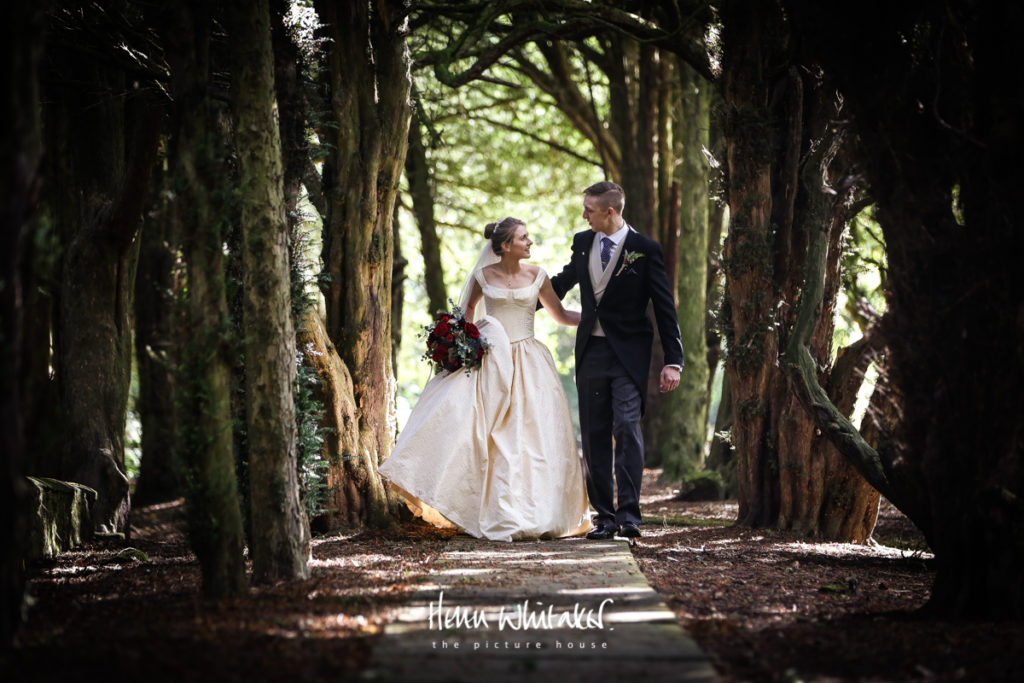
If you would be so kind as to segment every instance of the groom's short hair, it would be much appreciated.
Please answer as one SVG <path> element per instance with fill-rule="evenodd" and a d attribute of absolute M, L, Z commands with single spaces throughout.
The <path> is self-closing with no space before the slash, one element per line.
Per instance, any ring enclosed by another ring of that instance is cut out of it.
<path fill-rule="evenodd" d="M 612 207 L 621 215 L 624 208 L 625 200 L 625 194 L 621 186 L 613 182 L 607 181 L 603 181 L 592 185 L 584 190 L 585 195 L 596 197 L 603 207 Z"/>

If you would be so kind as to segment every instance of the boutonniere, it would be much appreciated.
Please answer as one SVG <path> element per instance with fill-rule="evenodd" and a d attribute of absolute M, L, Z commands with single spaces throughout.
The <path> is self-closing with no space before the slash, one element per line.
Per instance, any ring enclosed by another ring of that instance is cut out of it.
<path fill-rule="evenodd" d="M 619 270 L 614 274 L 617 276 L 621 274 L 625 269 L 635 263 L 638 259 L 643 258 L 645 254 L 635 251 L 627 251 L 624 254 L 623 262 Z"/>

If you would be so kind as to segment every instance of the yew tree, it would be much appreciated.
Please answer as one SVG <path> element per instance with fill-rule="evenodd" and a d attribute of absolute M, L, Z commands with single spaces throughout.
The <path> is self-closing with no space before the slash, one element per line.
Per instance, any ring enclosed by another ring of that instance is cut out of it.
<path fill-rule="evenodd" d="M 325 386 L 324 402 L 330 420 L 341 426 L 331 448 L 330 501 L 335 524 L 388 523 L 393 506 L 376 467 L 390 453 L 394 438 L 394 380 L 391 345 L 393 238 L 392 219 L 406 150 L 411 109 L 406 4 L 397 0 L 377 0 L 353 3 L 341 0 L 320 0 L 315 3 L 323 38 L 323 101 L 327 106 L 328 122 L 320 129 L 329 150 L 323 173 L 324 214 L 322 262 L 326 319 L 309 326 L 311 335 L 317 337 L 316 325 L 323 324 L 327 352 L 339 354 L 344 373 L 351 377 L 351 392 L 343 382 Z M 327 358 L 325 364 L 339 369 L 339 364 Z"/>
<path fill-rule="evenodd" d="M 830 449 L 793 391 L 780 362 L 796 320 L 796 303 L 805 285 L 805 269 L 813 264 L 826 278 L 824 302 L 813 310 L 813 356 L 818 380 L 851 399 L 856 393 L 870 347 L 861 348 L 861 360 L 833 367 L 832 341 L 844 226 L 868 200 L 857 188 L 846 150 L 851 141 L 840 120 L 839 104 L 817 70 L 798 67 L 791 59 L 793 34 L 779 8 L 766 4 L 726 3 L 723 7 L 723 58 L 721 84 L 723 106 L 725 191 L 731 220 L 724 248 L 725 299 L 721 318 L 727 344 L 726 368 L 731 391 L 733 424 L 730 437 L 735 451 L 740 523 L 790 529 L 815 537 L 865 543 L 873 529 L 879 499 L 848 462 Z M 826 249 L 808 252 L 810 235 L 824 232 Z M 847 416 L 853 409 L 852 399 L 844 406 Z M 840 201 L 823 201 L 833 195 Z"/>
<path fill-rule="evenodd" d="M 209 6 L 202 2 L 189 2 L 165 9 L 157 15 L 171 77 L 170 90 L 173 101 L 170 124 L 169 169 L 170 189 L 176 200 L 169 204 L 169 219 L 185 265 L 185 294 L 179 301 L 175 327 L 180 358 L 177 368 L 177 446 L 188 475 L 187 509 L 190 543 L 201 565 L 204 594 L 213 597 L 237 595 L 248 590 L 243 554 L 245 542 L 233 451 L 231 399 L 231 357 L 235 348 L 226 323 L 228 319 L 224 246 L 227 218 L 223 197 L 229 193 L 230 173 L 224 163 L 222 122 L 230 116 L 214 93 L 211 54 L 213 19 Z"/>
<path fill-rule="evenodd" d="M 126 471 L 124 435 L 132 361 L 132 305 L 142 217 L 157 151 L 161 120 L 160 98 L 151 79 L 136 80 L 137 58 L 121 59 L 109 41 L 116 40 L 134 48 L 145 47 L 146 33 L 132 30 L 139 23 L 137 10 L 109 11 L 93 6 L 81 9 L 59 6 L 50 11 L 42 106 L 44 139 L 47 149 L 47 207 L 61 244 L 53 324 L 55 379 L 64 416 L 60 465 L 47 473 L 91 486 L 99 492 L 94 515 L 97 525 L 110 532 L 126 532 L 129 506 L 129 484 Z"/>
<path fill-rule="evenodd" d="M 873 485 L 908 514 L 923 531 L 936 555 L 937 571 L 929 606 L 941 614 L 1019 619 L 1024 615 L 1024 513 L 1024 441 L 1021 436 L 1024 419 L 1024 349 L 1021 312 L 1024 308 L 1024 282 L 1018 262 L 1024 246 L 1016 199 L 1022 180 L 1021 153 L 1024 148 L 1024 101 L 1021 97 L 1024 10 L 1011 3 L 952 2 L 865 3 L 850 9 L 809 2 L 787 2 L 790 17 L 807 38 L 807 49 L 823 64 L 847 99 L 860 142 L 858 153 L 872 186 L 889 261 L 889 375 L 903 413 L 897 427 L 887 430 L 877 448 L 868 447 L 803 378 L 816 422 L 864 472 Z"/>
<path fill-rule="evenodd" d="M 245 343 L 246 409 L 252 531 L 250 541 L 254 578 L 261 582 L 308 577 L 309 537 L 308 520 L 299 500 L 296 443 L 296 414 L 292 391 L 296 376 L 296 342 L 292 319 L 291 282 L 289 259 L 289 226 L 285 213 L 284 182 L 279 124 L 276 114 L 276 99 L 269 5 L 267 1 L 229 3 L 226 22 L 231 38 L 234 83 L 232 88 L 236 146 L 239 152 L 243 280 L 242 284 Z"/>

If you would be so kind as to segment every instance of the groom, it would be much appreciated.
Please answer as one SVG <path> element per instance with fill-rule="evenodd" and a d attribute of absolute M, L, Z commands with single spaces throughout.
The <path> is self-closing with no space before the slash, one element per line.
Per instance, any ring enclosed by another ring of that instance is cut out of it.
<path fill-rule="evenodd" d="M 683 354 L 673 295 L 667 279 L 660 245 L 632 229 L 621 216 L 626 199 L 622 188 L 613 182 L 601 182 L 584 189 L 583 215 L 592 229 L 574 235 L 571 261 L 551 281 L 559 298 L 579 283 L 582 302 L 582 318 L 577 332 L 575 355 L 581 431 L 588 495 L 596 512 L 595 527 L 586 538 L 603 541 L 618 535 L 631 539 L 639 538 L 641 518 L 639 502 L 644 456 L 640 419 L 644 411 L 654 329 L 646 311 L 652 302 L 665 359 L 659 383 L 662 393 L 678 387 Z"/>

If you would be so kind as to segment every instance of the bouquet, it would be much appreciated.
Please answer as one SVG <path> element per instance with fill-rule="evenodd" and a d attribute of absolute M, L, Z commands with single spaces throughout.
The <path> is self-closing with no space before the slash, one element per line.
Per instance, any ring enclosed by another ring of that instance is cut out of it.
<path fill-rule="evenodd" d="M 426 339 L 426 351 L 422 357 L 435 367 L 435 372 L 465 370 L 468 374 L 474 368 L 478 367 L 490 345 L 480 334 L 478 328 L 471 322 L 466 321 L 460 307 L 454 305 L 451 312 L 439 311 L 433 323 L 423 326 L 423 335 Z"/>

